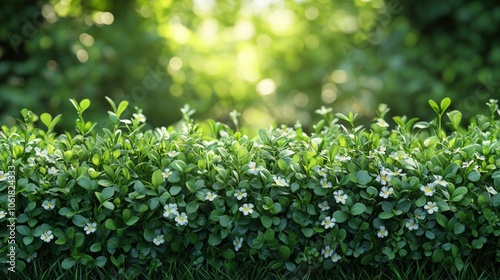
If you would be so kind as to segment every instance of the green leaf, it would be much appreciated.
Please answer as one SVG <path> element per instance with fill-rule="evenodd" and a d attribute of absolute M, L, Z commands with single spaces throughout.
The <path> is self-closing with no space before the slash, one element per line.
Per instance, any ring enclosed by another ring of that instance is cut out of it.
<path fill-rule="evenodd" d="M 475 182 L 479 181 L 481 176 L 480 173 L 474 170 L 470 172 L 468 176 L 468 180 L 473 181 L 471 182 Z"/>
<path fill-rule="evenodd" d="M 451 200 L 456 202 L 461 200 L 463 197 L 468 191 L 468 189 L 466 187 L 462 186 L 460 187 L 459 187 L 452 193 Z"/>
<path fill-rule="evenodd" d="M 461 112 L 457 110 L 454 110 L 448 113 L 447 114 L 447 115 L 451 122 L 454 128 L 458 128 L 462 118 L 462 114 Z"/>
<path fill-rule="evenodd" d="M 82 113 L 87 109 L 90 107 L 91 103 L 89 99 L 84 99 L 80 102 L 79 106 L 81 110 L 81 114 Z"/>
<path fill-rule="evenodd" d="M 482 248 L 484 243 L 479 239 L 474 239 L 471 243 L 473 249 L 480 249 Z"/>
<path fill-rule="evenodd" d="M 372 179 L 372 178 L 367 171 L 363 170 L 361 170 L 356 173 L 357 183 L 360 185 L 365 185 L 369 183 Z"/>
<path fill-rule="evenodd" d="M 272 223 L 272 219 L 269 216 L 264 215 L 260 216 L 260 218 L 261 222 L 266 229 L 271 227 Z"/>
<path fill-rule="evenodd" d="M 185 162 L 181 160 L 176 160 L 171 163 L 174 169 L 175 169 L 179 171 L 184 172 L 186 170 L 187 166 Z"/>
<path fill-rule="evenodd" d="M 347 212 L 343 211 L 337 211 L 333 213 L 333 217 L 334 217 L 337 223 L 341 223 L 346 221 L 348 219 L 349 215 Z"/>
<path fill-rule="evenodd" d="M 97 257 L 94 261 L 94 263 L 96 266 L 101 268 L 104 267 L 107 261 L 106 257 L 102 256 Z"/>
<path fill-rule="evenodd" d="M 101 205 L 104 207 L 110 210 L 114 210 L 115 206 L 112 202 L 108 201 L 106 201 Z"/>
<path fill-rule="evenodd" d="M 448 219 L 443 215 L 439 213 L 437 213 L 435 217 L 435 218 L 439 225 L 440 225 L 444 228 L 446 228 L 448 223 Z"/>
<path fill-rule="evenodd" d="M 352 206 L 350 211 L 352 215 L 359 215 L 365 212 L 366 208 L 367 207 L 363 204 L 361 203 L 357 203 Z"/>
<path fill-rule="evenodd" d="M 110 230 L 116 230 L 116 226 L 113 220 L 111 219 L 107 219 L 105 222 L 105 227 Z"/>
<path fill-rule="evenodd" d="M 301 230 L 304 235 L 304 236 L 309 238 L 310 237 L 314 234 L 314 230 L 310 228 L 301 228 Z"/>
<path fill-rule="evenodd" d="M 30 229 L 28 226 L 21 225 L 17 225 L 15 228 L 19 234 L 20 233 L 22 235 L 29 235 L 31 234 Z"/>
<path fill-rule="evenodd" d="M 139 217 L 137 216 L 133 216 L 129 218 L 125 223 L 126 225 L 131 226 L 135 224 L 139 219 Z"/>
<path fill-rule="evenodd" d="M 124 100 L 120 102 L 116 111 L 116 114 L 119 118 L 124 111 L 125 111 L 129 104 L 129 102 L 125 100 Z"/>
<path fill-rule="evenodd" d="M 412 127 L 416 128 L 421 129 L 429 128 L 430 126 L 430 124 L 429 123 L 424 121 L 422 121 L 415 123 L 416 124 Z"/>
<path fill-rule="evenodd" d="M 163 175 L 161 170 L 159 169 L 158 169 L 154 171 L 152 175 L 152 183 L 154 187 L 157 187 L 161 185 L 164 181 Z"/>
<path fill-rule="evenodd" d="M 124 209 L 122 213 L 122 216 L 124 221 L 128 221 L 131 215 L 131 211 L 128 209 Z"/>
<path fill-rule="evenodd" d="M 220 216 L 219 220 L 219 224 L 223 227 L 225 228 L 229 227 L 229 226 L 231 222 L 231 217 L 227 215 L 222 215 L 224 216 Z"/>
<path fill-rule="evenodd" d="M 23 239 L 24 246 L 25 245 L 29 245 L 33 242 L 34 238 L 33 236 L 25 236 Z"/>
<path fill-rule="evenodd" d="M 61 267 L 64 269 L 69 269 L 75 265 L 76 261 L 71 257 L 64 259 L 62 263 L 61 262 Z"/>
<path fill-rule="evenodd" d="M 77 232 L 75 235 L 74 243 L 74 247 L 77 248 L 81 247 L 83 245 L 85 238 L 84 234 L 80 232 Z"/>
<path fill-rule="evenodd" d="M 500 193 L 495 194 L 492 198 L 492 204 L 495 208 L 496 207 L 500 206 Z"/>
<path fill-rule="evenodd" d="M 464 267 L 464 262 L 459 258 L 455 258 L 455 267 L 456 267 L 458 271 L 462 271 Z"/>
<path fill-rule="evenodd" d="M 441 262 L 444 258 L 444 254 L 442 249 L 439 248 L 435 250 L 434 251 L 432 255 L 432 260 L 435 262 Z"/>
<path fill-rule="evenodd" d="M 180 186 L 172 186 L 169 190 L 170 194 L 173 196 L 174 196 L 180 193 L 182 189 Z"/>
<path fill-rule="evenodd" d="M 222 240 L 222 239 L 219 232 L 215 232 L 211 234 L 210 235 L 208 240 L 208 244 L 211 246 L 216 246 L 220 244 Z M 255 240 L 254 241 L 255 243 Z"/>
<path fill-rule="evenodd" d="M 44 125 L 48 128 L 50 128 L 50 127 L 52 120 L 52 116 L 50 114 L 46 113 L 42 113 L 40 116 L 40 119 Z"/>
<path fill-rule="evenodd" d="M 429 104 L 434 111 L 438 114 L 440 114 L 441 110 L 440 112 L 440 108 L 439 108 L 437 103 L 433 100 L 429 100 L 429 102 L 428 100 Z"/>
<path fill-rule="evenodd" d="M 282 159 L 279 159 L 278 162 L 278 166 L 281 170 L 285 171 L 287 168 L 288 167 L 286 161 Z"/>
<path fill-rule="evenodd" d="M 222 256 L 226 259 L 231 260 L 235 258 L 235 253 L 232 249 L 228 249 L 222 252 Z"/>
<path fill-rule="evenodd" d="M 107 187 L 103 189 L 101 195 L 102 193 L 102 197 L 103 201 L 108 199 L 112 197 L 115 191 L 116 190 L 112 187 Z"/>
<path fill-rule="evenodd" d="M 451 99 L 449 97 L 445 97 L 440 103 L 440 108 L 442 113 L 443 112 L 447 110 L 451 103 Z"/>
<path fill-rule="evenodd" d="M 186 213 L 189 214 L 195 213 L 198 209 L 199 207 L 199 203 L 197 201 L 193 200 L 194 201 L 189 202 L 186 207 Z"/>
<path fill-rule="evenodd" d="M 454 229 L 454 233 L 456 234 L 460 234 L 464 232 L 465 230 L 465 225 L 464 225 L 460 223 L 456 223 L 456 225 L 455 223 L 453 227 Z"/>
<path fill-rule="evenodd" d="M 97 252 L 101 251 L 102 247 L 103 246 L 99 243 L 97 243 L 93 244 L 90 248 L 90 251 L 93 252 Z"/>
<path fill-rule="evenodd" d="M 283 245 L 279 247 L 279 254 L 281 259 L 288 259 L 290 256 L 291 252 L 290 248 L 289 248 L 286 246 Z"/>
<path fill-rule="evenodd" d="M 263 129 L 261 129 L 258 131 L 259 137 L 261 140 L 263 144 L 269 144 L 269 138 L 267 134 L 267 131 Z"/>
<path fill-rule="evenodd" d="M 435 238 L 435 234 L 431 231 L 430 232 L 429 230 L 425 232 L 425 234 L 427 238 L 432 240 L 433 239 Z"/>
<path fill-rule="evenodd" d="M 381 219 L 389 219 L 393 217 L 394 217 L 394 213 L 390 212 L 381 212 L 378 217 Z"/>

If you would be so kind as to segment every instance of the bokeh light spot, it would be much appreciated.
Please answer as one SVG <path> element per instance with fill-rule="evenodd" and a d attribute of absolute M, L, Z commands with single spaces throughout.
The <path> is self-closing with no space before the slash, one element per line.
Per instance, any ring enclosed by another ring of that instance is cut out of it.
<path fill-rule="evenodd" d="M 267 78 L 262 80 L 257 84 L 256 88 L 257 92 L 261 95 L 269 95 L 275 92 L 276 88 L 276 83 L 271 79 Z"/>
<path fill-rule="evenodd" d="M 88 61 L 89 57 L 88 53 L 84 49 L 81 49 L 77 50 L 76 54 L 77 58 L 80 62 L 84 63 Z"/>

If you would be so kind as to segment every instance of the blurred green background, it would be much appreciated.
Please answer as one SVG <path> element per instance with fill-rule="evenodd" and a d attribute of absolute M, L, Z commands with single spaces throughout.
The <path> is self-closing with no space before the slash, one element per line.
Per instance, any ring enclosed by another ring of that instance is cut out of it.
<path fill-rule="evenodd" d="M 306 128 L 319 118 L 313 111 L 322 106 L 344 113 L 351 111 L 357 113 L 361 123 L 373 120 L 378 103 L 387 103 L 391 109 L 389 116 L 406 115 L 431 121 L 433 114 L 427 103 L 428 99 L 440 100 L 448 95 L 453 100 L 452 109 L 460 109 L 466 118 L 485 111 L 485 103 L 491 98 L 499 98 L 500 78 L 500 7 L 493 1 L 447 0 L 443 1 L 363 0 L 350 1 L 304 0 L 252 0 L 230 1 L 203 0 L 177 1 L 132 0 L 112 1 L 101 0 L 27 1 L 6 0 L 0 3 L 0 124 L 13 125 L 22 107 L 38 113 L 64 114 L 58 129 L 73 131 L 76 114 L 68 99 L 90 98 L 93 104 L 86 115 L 90 120 L 99 121 L 107 116 L 106 111 L 110 108 L 103 96 L 108 96 L 116 101 L 125 100 L 141 109 L 152 126 L 167 126 L 180 119 L 179 109 L 187 102 L 197 110 L 195 118 L 201 120 L 210 118 L 229 123 L 229 113 L 235 109 L 241 113 L 240 123 L 250 131 L 277 123 L 294 124 L 298 119 Z"/>

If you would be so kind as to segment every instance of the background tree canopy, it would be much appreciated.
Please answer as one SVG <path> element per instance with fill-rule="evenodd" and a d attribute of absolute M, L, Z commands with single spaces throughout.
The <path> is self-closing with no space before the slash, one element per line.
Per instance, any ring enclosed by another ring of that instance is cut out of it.
<path fill-rule="evenodd" d="M 2 1 L 0 12 L 0 106 L 2 123 L 13 125 L 21 108 L 26 107 L 37 113 L 63 114 L 62 129 L 70 130 L 76 117 L 68 98 L 90 98 L 94 103 L 89 119 L 99 120 L 109 108 L 103 96 L 108 96 L 117 101 L 124 99 L 144 110 L 150 124 L 157 126 L 169 125 L 179 119 L 179 109 L 187 102 L 198 111 L 196 118 L 212 118 L 227 122 L 231 110 L 241 112 L 241 123 L 251 131 L 275 123 L 293 124 L 298 120 L 306 126 L 317 117 L 313 111 L 323 106 L 339 112 L 353 111 L 366 120 L 373 118 L 378 104 L 385 103 L 392 109 L 390 114 L 416 116 L 429 120 L 433 113 L 427 105 L 427 99 L 452 98 L 454 107 L 469 117 L 477 113 L 490 98 L 498 98 L 500 82 L 500 40 L 497 35 L 500 9 L 493 1 L 440 1 L 358 0 L 354 1 L 268 0 L 217 1 L 213 0 L 175 1 L 150 1 L 146 0 L 102 1 L 98 0 L 26 1 Z"/>

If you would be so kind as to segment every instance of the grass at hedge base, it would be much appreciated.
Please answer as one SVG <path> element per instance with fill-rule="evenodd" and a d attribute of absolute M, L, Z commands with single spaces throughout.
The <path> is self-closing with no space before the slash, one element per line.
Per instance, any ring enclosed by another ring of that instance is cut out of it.
<path fill-rule="evenodd" d="M 445 133 L 443 116 L 450 103 L 448 98 L 439 103 L 430 102 L 438 117 L 430 123 L 402 117 L 395 117 L 396 126 L 391 129 L 385 118 L 388 109 L 380 105 L 377 118 L 369 128 L 355 127 L 353 115 L 332 114 L 326 107 L 317 111 L 325 118 L 314 126 L 311 135 L 304 134 L 300 125 L 260 131 L 258 138 L 253 139 L 222 124 L 208 121 L 212 137 L 204 134 L 190 118 L 193 111 L 187 107 L 183 109 L 184 125 L 182 129 L 167 128 L 145 129 L 145 117 L 138 110 L 130 120 L 121 117 L 128 105 L 125 101 L 116 106 L 110 99 L 109 127 L 97 131 L 93 123 L 84 120 L 83 113 L 90 105 L 90 101 L 72 102 L 77 110 L 76 134 L 66 133 L 58 135 L 52 132 L 59 117 L 42 114 L 39 118 L 47 129 L 36 128 L 34 124 L 39 117 L 27 110 L 22 111 L 23 119 L 17 128 L 2 127 L 0 159 L 2 170 L 15 170 L 16 194 L 16 269 L 21 272 L 37 261 L 58 258 L 55 262 L 39 266 L 72 271 L 114 271 L 125 267 L 124 274 L 134 278 L 144 272 L 165 270 L 165 265 L 179 258 L 184 260 L 179 264 L 197 273 L 208 267 L 208 272 L 240 271 L 223 264 L 266 264 L 257 270 L 288 276 L 307 277 L 310 273 L 329 274 L 342 269 L 373 273 L 388 268 L 403 274 L 409 270 L 396 268 L 413 263 L 427 271 L 436 265 L 444 272 L 455 276 L 477 268 L 471 265 L 486 259 L 487 268 L 498 266 L 500 223 L 498 207 L 500 203 L 500 164 L 498 106 L 495 100 L 489 101 L 490 116 L 477 116 L 467 129 L 460 126 L 461 113 L 457 111 L 447 113 L 452 131 Z M 7 220 L 7 181 L 0 184 L 2 221 Z M 6 263 L 8 232 L 1 232 L 0 262 Z"/>
<path fill-rule="evenodd" d="M 200 267 L 189 260 L 189 256 L 185 256 L 169 264 L 165 264 L 159 269 L 152 271 L 138 267 L 134 277 L 128 276 L 124 271 L 112 266 L 104 268 L 90 268 L 80 265 L 76 266 L 71 269 L 64 269 L 60 265 L 64 258 L 54 259 L 36 260 L 23 271 L 12 274 L 3 274 L 10 280 L 23 280 L 32 279 L 35 274 L 38 280 L 67 279 L 108 279 L 112 280 L 137 279 L 149 279 L 153 280 L 178 279 L 194 280 L 201 279 L 215 279 L 226 280 L 245 279 L 266 280 L 285 279 L 289 280 L 310 279 L 355 280 L 359 279 L 374 280 L 397 279 L 413 279 L 417 280 L 440 279 L 446 279 L 467 280 L 472 279 L 483 280 L 500 278 L 500 270 L 494 261 L 478 257 L 473 257 L 474 263 L 466 261 L 463 271 L 456 273 L 452 273 L 441 265 L 430 260 L 414 260 L 393 262 L 377 267 L 362 265 L 358 263 L 343 263 L 334 269 L 329 271 L 319 268 L 311 270 L 300 269 L 296 273 L 285 270 L 268 270 L 265 262 L 247 263 L 237 263 L 233 261 L 226 261 L 225 265 L 218 267 L 213 267 L 207 264 Z"/>

